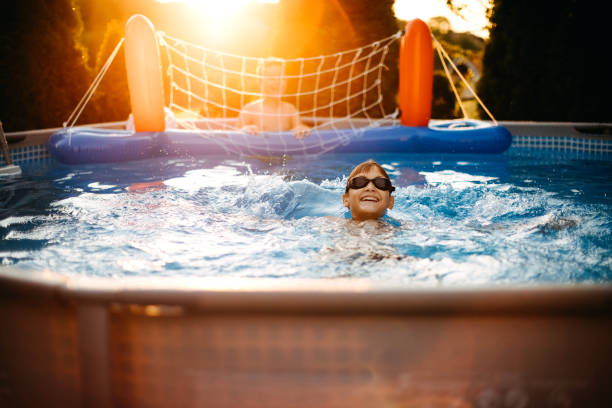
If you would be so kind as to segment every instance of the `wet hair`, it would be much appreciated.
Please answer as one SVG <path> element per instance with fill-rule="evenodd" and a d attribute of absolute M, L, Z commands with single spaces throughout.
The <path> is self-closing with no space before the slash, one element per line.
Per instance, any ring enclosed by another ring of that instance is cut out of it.
<path fill-rule="evenodd" d="M 347 183 L 345 193 L 348 193 L 349 187 L 348 189 L 349 181 L 358 174 L 362 173 L 366 173 L 372 168 L 377 168 L 379 171 L 385 178 L 390 179 L 390 177 L 382 166 L 372 159 L 370 159 L 357 165 L 351 172 L 347 179 Z"/>

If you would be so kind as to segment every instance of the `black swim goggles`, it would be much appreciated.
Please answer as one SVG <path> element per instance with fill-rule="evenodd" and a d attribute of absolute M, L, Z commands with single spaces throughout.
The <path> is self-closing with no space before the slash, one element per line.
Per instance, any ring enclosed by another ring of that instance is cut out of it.
<path fill-rule="evenodd" d="M 378 177 L 371 179 L 369 179 L 363 176 L 358 176 L 349 180 L 346 188 L 345 193 L 348 193 L 348 189 L 361 189 L 367 186 L 371 181 L 378 190 L 393 192 L 396 188 L 392 186 L 390 179 L 383 177 Z"/>

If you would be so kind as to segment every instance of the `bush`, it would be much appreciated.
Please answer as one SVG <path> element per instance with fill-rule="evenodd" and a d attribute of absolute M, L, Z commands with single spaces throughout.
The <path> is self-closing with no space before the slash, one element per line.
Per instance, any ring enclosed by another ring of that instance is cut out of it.
<path fill-rule="evenodd" d="M 435 71 L 433 81 L 432 119 L 453 119 L 459 117 L 457 113 L 457 102 L 449 81 L 444 71 Z"/>
<path fill-rule="evenodd" d="M 67 119 L 86 90 L 91 79 L 91 73 L 88 68 L 86 54 L 78 42 L 82 27 L 78 8 L 72 0 L 58 0 L 51 2 L 43 0 L 30 0 L 26 1 L 4 2 L 1 9 L 0 34 L 0 88 L 4 92 L 0 102 L 0 116 L 6 131 L 14 131 L 37 128 L 58 127 Z"/>

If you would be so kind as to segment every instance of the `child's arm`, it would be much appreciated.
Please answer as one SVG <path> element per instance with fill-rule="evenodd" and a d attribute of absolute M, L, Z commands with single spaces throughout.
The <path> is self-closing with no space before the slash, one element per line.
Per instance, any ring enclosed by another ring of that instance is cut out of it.
<path fill-rule="evenodd" d="M 302 139 L 305 135 L 306 136 L 310 134 L 310 127 L 303 123 L 300 118 L 299 113 L 292 104 L 293 113 L 292 120 L 292 128 L 294 136 L 298 139 Z"/>
<path fill-rule="evenodd" d="M 251 111 L 250 113 L 249 105 L 244 106 L 239 115 L 237 122 L 237 128 L 246 133 L 251 134 L 257 134 L 259 130 L 256 124 L 253 123 L 253 115 Z"/>

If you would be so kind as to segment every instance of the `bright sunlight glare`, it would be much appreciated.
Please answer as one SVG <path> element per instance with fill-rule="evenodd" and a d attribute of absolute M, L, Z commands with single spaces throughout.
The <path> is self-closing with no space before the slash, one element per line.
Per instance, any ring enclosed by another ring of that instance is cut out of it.
<path fill-rule="evenodd" d="M 156 0 L 161 3 L 183 3 L 201 11 L 212 17 L 225 17 L 233 13 L 242 9 L 250 3 L 277 3 L 281 0 Z"/>
<path fill-rule="evenodd" d="M 215 45 L 222 46 L 224 41 L 229 41 L 240 35 L 236 27 L 241 27 L 247 18 L 247 9 L 248 4 L 277 3 L 281 0 L 155 0 L 161 3 L 174 3 L 184 6 L 190 14 L 200 20 L 202 24 L 198 25 L 198 30 L 209 38 L 213 38 L 218 43 Z"/>
<path fill-rule="evenodd" d="M 491 0 L 462 0 L 455 3 L 463 8 L 463 18 L 452 12 L 446 4 L 446 0 L 395 0 L 394 6 L 394 10 L 397 17 L 404 20 L 409 20 L 418 18 L 426 22 L 433 17 L 441 16 L 445 17 L 449 20 L 452 30 L 458 32 L 463 32 L 467 31 L 483 38 L 488 38 L 488 20 L 486 14 L 487 8 L 491 5 Z"/>
<path fill-rule="evenodd" d="M 233 13 L 241 9 L 248 4 L 251 0 L 157 0 L 162 3 L 181 3 L 187 5 L 196 10 L 212 18 L 220 18 L 227 17 Z"/>

